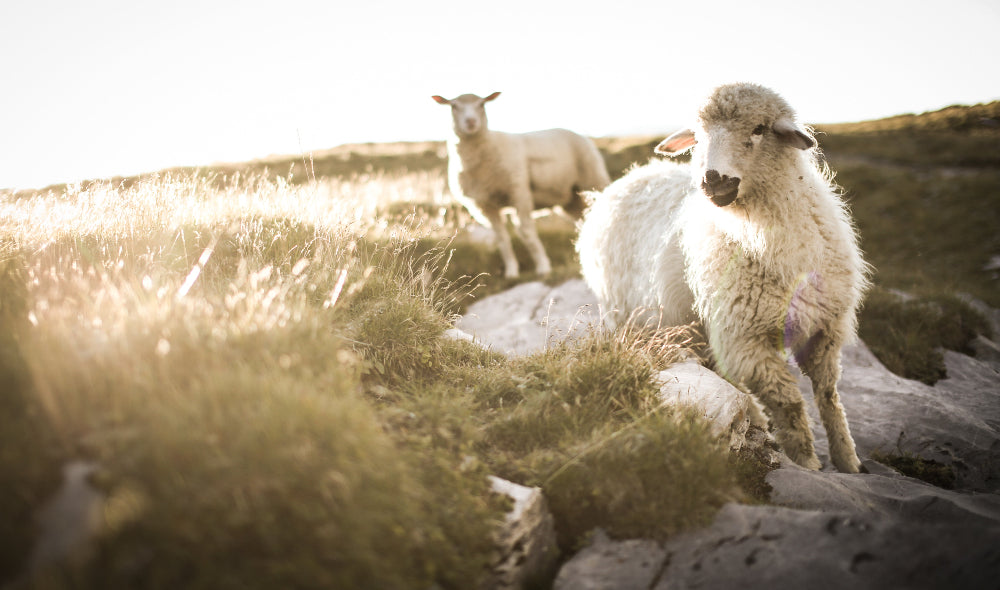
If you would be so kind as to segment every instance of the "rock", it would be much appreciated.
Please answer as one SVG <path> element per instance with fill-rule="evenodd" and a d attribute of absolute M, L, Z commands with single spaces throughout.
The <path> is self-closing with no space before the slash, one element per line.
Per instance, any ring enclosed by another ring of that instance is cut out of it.
<path fill-rule="evenodd" d="M 829 466 L 827 438 L 813 403 L 807 401 L 818 451 L 827 466 L 824 471 L 806 471 L 783 456 L 780 467 L 767 475 L 773 506 L 726 505 L 709 527 L 677 536 L 662 546 L 648 539 L 612 540 L 598 531 L 587 547 L 563 564 L 556 581 L 556 588 L 710 588 L 885 588 L 996 587 L 1000 571 L 1000 373 L 991 354 L 996 344 L 985 339 L 977 344 L 987 353 L 975 358 L 949 351 L 942 352 L 949 377 L 931 386 L 891 374 L 862 343 L 844 348 L 840 394 L 867 474 L 840 474 Z M 581 281 L 571 281 L 556 289 L 532 282 L 475 304 L 477 317 L 462 326 L 484 344 L 517 354 L 542 348 L 555 336 L 572 335 L 599 322 L 597 306 Z M 694 404 L 722 436 L 730 436 L 730 446 L 738 449 L 763 418 L 756 403 L 712 372 L 690 361 L 660 373 L 664 401 Z M 956 490 L 945 490 L 899 474 L 870 458 L 873 451 L 909 454 L 950 464 L 956 471 Z M 812 398 L 810 380 L 800 375 L 799 382 L 806 399 Z M 996 325 L 999 312 L 987 307 L 985 315 Z"/>
<path fill-rule="evenodd" d="M 988 364 L 995 370 L 1000 371 L 1000 346 L 993 341 L 981 335 L 977 335 L 977 337 L 972 341 L 971 346 L 975 354 L 976 359 Z"/>
<path fill-rule="evenodd" d="M 532 586 L 541 580 L 549 580 L 554 571 L 558 553 L 553 518 L 548 509 L 540 488 L 530 488 L 496 477 L 490 477 L 493 491 L 510 496 L 515 501 L 512 510 L 507 514 L 503 525 L 496 535 L 497 557 L 493 564 L 491 576 L 481 587 L 485 590 L 519 589 Z"/>
<path fill-rule="evenodd" d="M 793 508 L 849 512 L 869 516 L 918 522 L 940 521 L 955 524 L 967 522 L 971 525 L 984 522 L 1000 526 L 1000 496 L 993 494 L 971 494 L 946 490 L 890 471 L 884 471 L 880 474 L 845 474 L 833 472 L 819 472 L 806 470 L 787 460 L 781 467 L 768 474 L 767 481 L 772 487 L 771 501 L 777 505 Z M 864 464 L 872 472 L 877 463 L 869 461 Z"/>
<path fill-rule="evenodd" d="M 993 587 L 1000 571 L 1000 503 L 995 495 L 970 496 L 944 490 L 898 475 L 851 475 L 807 471 L 789 461 L 768 481 L 785 492 L 779 499 L 806 507 L 725 505 L 710 527 L 676 536 L 663 546 L 648 540 L 612 541 L 601 535 L 562 567 L 555 588 L 653 588 L 657 589 L 802 588 L 966 588 Z M 800 493 L 789 495 L 790 486 Z"/>
<path fill-rule="evenodd" d="M 768 422 L 757 402 L 751 397 L 693 359 L 689 359 L 660 372 L 658 378 L 661 382 L 660 397 L 664 403 L 681 404 L 696 407 L 712 426 L 713 435 L 728 437 L 731 451 L 738 451 L 748 445 L 760 445 L 763 441 L 758 438 L 748 438 L 751 426 L 767 431 Z"/>
<path fill-rule="evenodd" d="M 97 469 L 96 465 L 82 461 L 73 461 L 63 466 L 63 480 L 60 488 L 52 498 L 43 506 L 38 515 L 39 535 L 31 556 L 31 569 L 36 570 L 57 564 L 84 560 L 90 548 L 92 540 L 99 531 L 102 521 L 103 494 L 91 485 L 89 478 Z"/>
<path fill-rule="evenodd" d="M 886 369 L 862 342 L 844 349 L 842 378 L 839 387 L 851 430 L 863 459 L 875 451 L 891 454 L 907 453 L 948 464 L 955 468 L 958 488 L 996 492 L 1000 491 L 1000 374 L 989 365 L 973 358 L 950 351 L 944 351 L 944 358 L 949 377 L 932 386 L 897 376 Z M 826 433 L 819 425 L 815 404 L 807 403 L 816 439 L 817 452 L 824 463 L 829 465 Z M 799 383 L 805 397 L 812 397 L 811 383 L 802 376 Z"/>
<path fill-rule="evenodd" d="M 968 294 L 962 294 L 958 296 L 976 311 L 981 314 L 988 324 L 991 334 L 989 338 L 983 335 L 978 335 L 971 344 L 976 359 L 990 364 L 995 370 L 1000 371 L 1000 309 L 993 308 L 984 302 Z M 1000 256 L 996 256 L 995 260 L 1000 260 Z"/>
<path fill-rule="evenodd" d="M 572 280 L 554 288 L 537 281 L 524 283 L 475 303 L 469 307 L 467 313 L 456 323 L 455 327 L 472 335 L 479 343 L 508 354 L 526 354 L 544 349 L 548 344 L 566 338 L 578 337 L 599 324 L 596 298 L 582 280 Z"/>
<path fill-rule="evenodd" d="M 454 340 L 461 340 L 465 341 L 474 342 L 475 340 L 473 336 L 462 330 L 457 328 L 450 328 L 444 332 L 443 337 Z"/>
<path fill-rule="evenodd" d="M 826 588 L 876 589 L 891 588 L 994 588 L 1000 571 L 1000 526 L 993 522 L 985 524 L 954 523 L 946 519 L 921 520 L 889 519 L 870 514 L 811 510 L 795 510 L 781 507 L 728 504 L 722 509 L 710 527 L 673 538 L 665 547 L 668 566 L 654 588 L 658 590 L 693 588 L 721 589 Z"/>
<path fill-rule="evenodd" d="M 648 590 L 661 575 L 665 565 L 666 551 L 658 542 L 650 540 L 611 541 L 603 531 L 598 528 L 593 535 L 590 545 L 577 554 L 571 561 L 561 568 L 553 586 L 554 590 Z"/>

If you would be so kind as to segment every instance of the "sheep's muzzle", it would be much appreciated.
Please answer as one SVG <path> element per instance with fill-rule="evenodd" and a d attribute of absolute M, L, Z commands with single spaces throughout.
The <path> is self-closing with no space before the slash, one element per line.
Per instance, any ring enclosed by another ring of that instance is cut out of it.
<path fill-rule="evenodd" d="M 723 207 L 732 203 L 737 198 L 740 181 L 740 178 L 721 175 L 717 170 L 707 170 L 701 184 L 702 190 L 711 200 L 716 206 Z"/>

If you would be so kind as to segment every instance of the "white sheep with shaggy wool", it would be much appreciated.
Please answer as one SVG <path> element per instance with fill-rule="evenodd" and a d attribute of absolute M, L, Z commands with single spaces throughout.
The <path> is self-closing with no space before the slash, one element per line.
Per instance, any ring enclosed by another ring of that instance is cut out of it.
<path fill-rule="evenodd" d="M 696 125 L 665 138 L 655 150 L 671 157 L 693 148 L 691 165 L 660 161 L 636 168 L 594 197 L 582 223 L 577 245 L 585 279 L 597 296 L 610 327 L 630 321 L 656 326 L 700 320 L 705 327 L 717 372 L 761 401 L 775 428 L 776 440 L 794 462 L 811 469 L 820 469 L 802 395 L 788 363 L 791 356 L 812 382 L 821 418 L 828 435 L 832 463 L 842 472 L 859 472 L 860 464 L 838 391 L 841 346 L 855 337 L 858 308 L 868 284 L 869 266 L 863 261 L 849 213 L 808 129 L 796 124 L 794 110 L 776 92 L 755 84 L 738 83 L 717 87 L 699 108 Z"/>
<path fill-rule="evenodd" d="M 454 197 L 481 223 L 493 228 L 504 264 L 506 277 L 518 277 L 519 267 L 504 220 L 504 211 L 514 208 L 520 234 L 532 257 L 538 274 L 545 275 L 551 272 L 551 263 L 538 236 L 533 213 L 537 209 L 558 207 L 577 220 L 585 207 L 582 192 L 606 188 L 610 180 L 603 158 L 591 140 L 566 129 L 553 129 L 524 133 L 506 133 L 489 129 L 484 104 L 500 96 L 497 91 L 484 98 L 471 94 L 464 94 L 453 99 L 433 96 L 434 101 L 452 108 L 453 135 L 448 141 L 448 165 L 449 187 Z"/>

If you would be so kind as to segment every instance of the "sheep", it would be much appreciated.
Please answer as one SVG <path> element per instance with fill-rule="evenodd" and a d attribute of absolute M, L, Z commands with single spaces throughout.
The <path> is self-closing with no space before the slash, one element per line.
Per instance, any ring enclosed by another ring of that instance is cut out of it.
<path fill-rule="evenodd" d="M 610 180 L 603 158 L 589 139 L 565 129 L 552 129 L 519 134 L 489 130 L 484 104 L 495 99 L 501 94 L 495 92 L 484 98 L 467 93 L 450 100 L 437 95 L 431 97 L 439 104 L 451 106 L 454 136 L 448 140 L 448 171 L 450 191 L 476 220 L 494 230 L 505 268 L 505 276 L 511 278 L 519 276 L 519 268 L 502 215 L 504 209 L 515 208 L 519 224 L 519 233 L 527 246 L 539 275 L 551 273 L 551 263 L 539 238 L 532 213 L 536 209 L 558 207 L 578 221 L 585 207 L 581 192 L 606 188 Z"/>
<path fill-rule="evenodd" d="M 699 319 L 705 328 L 716 369 L 730 381 L 758 398 L 771 418 L 776 440 L 792 460 L 808 469 L 820 469 L 802 397 L 789 366 L 790 355 L 811 380 L 821 419 L 828 435 L 832 463 L 842 472 L 857 473 L 861 466 L 838 393 L 841 347 L 856 337 L 857 311 L 869 283 L 870 266 L 863 260 L 852 220 L 827 167 L 821 162 L 812 132 L 796 123 L 794 110 L 776 92 L 755 84 L 739 83 L 717 87 L 700 107 L 695 127 L 672 134 L 654 149 L 658 154 L 674 156 L 693 148 L 690 166 L 661 160 L 634 169 L 594 198 L 582 222 L 577 243 L 583 274 L 607 314 L 606 324 L 613 327 L 626 321 L 673 325 Z"/>

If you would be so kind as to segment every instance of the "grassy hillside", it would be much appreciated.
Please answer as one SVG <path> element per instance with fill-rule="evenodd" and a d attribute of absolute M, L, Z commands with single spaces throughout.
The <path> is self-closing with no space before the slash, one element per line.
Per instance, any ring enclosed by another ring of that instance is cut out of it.
<path fill-rule="evenodd" d="M 0 494 L 0 585 L 23 574 L 39 532 L 32 517 L 58 484 L 60 466 L 71 460 L 91 460 L 100 467 L 93 483 L 107 496 L 96 543 L 67 567 L 43 569 L 33 585 L 40 588 L 171 587 L 472 587 L 485 577 L 492 555 L 488 540 L 507 504 L 488 490 L 488 473 L 544 489 L 555 514 L 563 550 L 577 545 L 594 525 L 618 534 L 664 537 L 706 521 L 723 501 L 765 497 L 760 465 L 751 458 L 730 458 L 699 421 L 683 412 L 657 410 L 648 377 L 701 339 L 688 329 L 651 342 L 635 334 L 599 335 L 514 360 L 441 336 L 469 300 L 509 286 L 498 254 L 462 230 L 469 218 L 446 194 L 443 145 L 427 143 L 349 145 L 322 153 L 22 192 L 0 192 Z M 820 142 L 848 197 L 877 275 L 862 320 L 862 336 L 892 369 L 931 382 L 943 374 L 936 346 L 962 348 L 986 325 L 954 294 L 969 293 L 1000 307 L 997 271 L 987 267 L 1000 252 L 1000 134 L 996 103 L 863 124 L 821 126 Z M 541 232 L 559 280 L 578 275 L 571 224 L 543 217 Z M 597 139 L 613 176 L 649 158 L 659 137 Z M 523 269 L 532 266 L 518 242 Z"/>
<path fill-rule="evenodd" d="M 955 295 L 968 294 L 1000 308 L 1000 274 L 995 265 L 1000 252 L 1000 102 L 970 107 L 953 107 L 920 115 L 906 115 L 878 121 L 818 127 L 820 143 L 849 201 L 860 232 L 866 257 L 875 267 L 875 288 L 868 298 L 860 326 L 861 336 L 888 367 L 900 374 L 932 383 L 946 375 L 938 346 L 970 353 L 968 343 L 977 333 L 989 333 L 988 325 Z M 904 301 L 897 294 L 899 290 L 915 298 Z"/>

